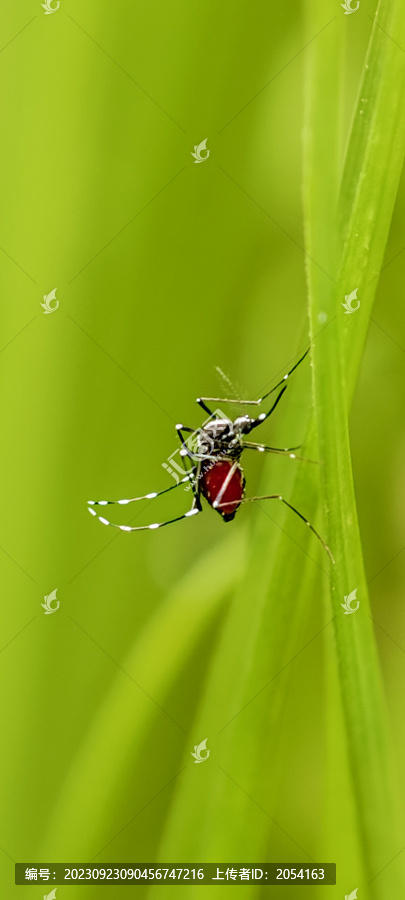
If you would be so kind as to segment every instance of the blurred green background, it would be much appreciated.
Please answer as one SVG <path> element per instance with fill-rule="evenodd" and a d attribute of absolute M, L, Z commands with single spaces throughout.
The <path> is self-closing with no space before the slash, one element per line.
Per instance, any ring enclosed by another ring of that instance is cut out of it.
<path fill-rule="evenodd" d="M 159 532 L 124 535 L 104 528 L 86 513 L 86 499 L 144 494 L 172 483 L 162 465 L 177 447 L 174 423 L 198 426 L 202 419 L 194 397 L 224 392 L 215 370 L 218 365 L 246 396 L 257 396 L 281 376 L 307 342 L 301 187 L 302 80 L 306 46 L 324 27 L 347 30 L 343 75 L 347 105 L 339 112 L 349 126 L 375 5 L 362 0 L 360 11 L 346 18 L 338 3 L 327 0 L 316 33 L 307 35 L 300 3 L 124 3 L 123 0 L 61 0 L 60 9 L 47 16 L 38 1 L 20 0 L 1 9 L 2 143 L 0 269 L 3 287 L 0 352 L 3 474 L 0 566 L 2 579 L 1 710 L 2 711 L 0 848 L 2 898 L 29 892 L 41 897 L 41 887 L 14 887 L 14 861 L 154 862 L 172 848 L 172 862 L 337 861 L 340 880 L 327 896 L 342 898 L 358 885 L 352 793 L 344 761 L 326 754 L 328 721 L 338 729 L 341 712 L 325 702 L 324 678 L 332 637 L 326 629 L 281 677 L 287 679 L 287 703 L 267 767 L 277 795 L 248 801 L 237 841 L 232 837 L 232 803 L 218 797 L 218 820 L 228 840 L 201 859 L 203 808 L 196 807 L 194 829 L 173 839 L 176 799 L 184 778 L 210 781 L 210 762 L 228 767 L 220 736 L 207 740 L 214 760 L 194 767 L 189 751 L 206 736 L 194 726 L 212 660 L 237 583 L 242 579 L 259 516 L 262 532 L 259 565 L 266 566 L 266 550 L 281 532 L 271 509 L 266 517 L 253 504 L 226 528 L 213 511 Z M 405 187 L 401 184 L 351 419 L 357 501 L 394 746 L 398 761 L 404 756 L 405 623 L 401 591 L 404 573 L 405 313 L 403 299 Z M 261 439 L 291 446 L 303 439 L 294 383 L 303 385 L 310 406 L 309 368 L 299 370 L 275 422 L 264 426 Z M 286 489 L 290 477 L 289 461 L 257 458 L 247 459 L 248 494 Z M 181 489 L 139 510 L 118 510 L 146 523 L 186 510 L 191 497 Z M 312 595 L 301 640 L 302 649 L 330 618 Z M 99 897 L 100 887 L 58 888 L 57 897 Z M 61 608 L 50 617 L 40 608 L 45 595 L 56 589 Z M 249 731 L 249 716 L 265 716 L 269 697 L 265 690 L 240 728 Z M 148 894 L 148 888 L 110 887 L 108 898 Z M 52 315 L 43 315 L 43 296 L 56 288 L 59 307 Z M 209 160 L 197 166 L 190 153 L 206 137 Z M 300 525 L 291 543 L 291 565 L 300 564 Z M 220 888 L 183 888 L 184 896 L 218 893 Z M 242 772 L 232 771 L 234 795 L 244 788 Z M 393 867 L 401 865 L 400 847 L 392 847 Z M 230 679 L 238 671 L 238 655 L 229 660 Z M 266 850 L 255 841 L 256 828 L 265 833 Z M 306 887 L 306 897 L 318 897 L 319 889 Z M 285 542 L 293 528 L 286 518 Z M 91 785 L 82 772 L 94 771 Z"/>

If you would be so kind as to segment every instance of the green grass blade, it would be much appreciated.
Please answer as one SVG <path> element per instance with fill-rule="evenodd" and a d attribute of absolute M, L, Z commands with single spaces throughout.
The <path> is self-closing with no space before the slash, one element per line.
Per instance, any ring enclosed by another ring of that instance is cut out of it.
<path fill-rule="evenodd" d="M 346 161 L 339 207 L 339 215 L 345 236 L 343 253 L 336 284 L 325 278 L 312 263 L 308 263 L 311 336 L 314 342 L 313 359 L 314 398 L 323 476 L 327 532 L 337 563 L 333 569 L 331 598 L 333 611 L 339 674 L 349 759 L 367 881 L 385 866 L 401 848 L 400 825 L 379 666 L 370 614 L 352 476 L 347 409 L 353 391 L 377 282 L 376 275 L 382 263 L 405 151 L 405 55 L 394 41 L 405 47 L 405 21 L 399 2 L 384 7 L 381 17 L 382 28 L 375 26 L 372 34 Z M 330 247 L 329 262 L 332 274 L 338 271 L 335 261 L 339 236 L 335 217 L 336 207 L 330 205 L 318 189 L 324 173 L 324 157 L 320 141 L 322 107 L 317 102 L 328 61 L 322 58 L 319 48 L 307 84 L 315 103 L 309 105 L 306 148 L 305 206 L 308 221 L 307 246 L 309 256 L 317 260 L 329 235 Z M 369 886 L 372 897 L 386 897 L 388 892 L 405 884 L 398 869 L 388 869 L 384 879 L 377 879 Z M 352 315 L 345 315 L 341 305 L 345 295 L 357 288 L 362 309 Z M 343 616 L 341 606 L 345 595 L 356 589 L 360 610 L 353 616 Z M 317 339 L 320 322 L 328 325 Z"/>

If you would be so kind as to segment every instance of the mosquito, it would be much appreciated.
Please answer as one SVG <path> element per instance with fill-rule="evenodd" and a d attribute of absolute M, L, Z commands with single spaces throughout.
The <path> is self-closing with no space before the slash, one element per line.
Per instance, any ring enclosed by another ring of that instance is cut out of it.
<path fill-rule="evenodd" d="M 309 353 L 309 349 L 274 387 L 257 400 L 243 400 L 230 398 L 200 397 L 195 401 L 209 417 L 202 427 L 195 429 L 179 424 L 175 427 L 181 446 L 180 453 L 186 476 L 168 488 L 129 499 L 88 501 L 88 511 L 103 524 L 114 527 L 126 532 L 154 530 L 197 515 L 203 511 L 201 497 L 221 515 L 224 522 L 232 521 L 242 503 L 266 500 L 279 500 L 304 522 L 318 539 L 334 564 L 335 561 L 329 548 L 309 520 L 280 494 L 273 494 L 256 497 L 245 497 L 245 478 L 240 462 L 242 454 L 247 450 L 288 456 L 292 459 L 303 459 L 294 452 L 300 447 L 279 448 L 246 440 L 247 436 L 273 414 L 287 388 L 288 379 Z M 179 516 L 162 522 L 139 526 L 122 525 L 111 522 L 96 512 L 94 506 L 125 505 L 142 500 L 153 500 L 188 482 L 191 486 L 193 497 L 191 509 Z M 270 409 L 256 416 L 240 415 L 233 420 L 211 410 L 207 403 L 223 403 L 250 406 L 258 406 L 279 388 L 278 393 Z M 185 434 L 190 435 L 186 443 Z"/>

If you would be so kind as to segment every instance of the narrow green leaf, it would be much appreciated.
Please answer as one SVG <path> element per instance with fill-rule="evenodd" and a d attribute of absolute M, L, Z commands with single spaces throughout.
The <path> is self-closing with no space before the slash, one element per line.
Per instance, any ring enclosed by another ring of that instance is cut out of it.
<path fill-rule="evenodd" d="M 398 1 L 382 7 L 380 25 L 373 28 L 346 160 L 338 213 L 344 235 L 344 244 L 337 228 L 336 206 L 325 193 L 319 192 L 319 184 L 327 183 L 328 172 L 324 152 L 327 135 L 320 139 L 320 126 L 329 61 L 322 56 L 320 44 L 313 53 L 307 88 L 314 101 L 309 104 L 306 137 L 305 203 L 307 222 L 307 247 L 310 258 L 318 259 L 329 243 L 328 263 L 334 280 L 326 279 L 312 261 L 308 261 L 309 305 L 313 351 L 314 400 L 322 468 L 327 534 L 337 561 L 332 573 L 331 592 L 338 665 L 348 751 L 367 881 L 370 881 L 401 849 L 400 823 L 379 666 L 368 599 L 352 476 L 347 409 L 353 391 L 389 229 L 405 151 L 405 54 L 398 45 L 405 47 L 405 20 Z M 388 869 L 384 879 L 371 880 L 370 891 L 373 898 L 387 897 L 390 890 L 404 888 L 405 882 L 397 869 Z M 354 615 L 343 615 L 341 607 L 345 597 L 355 590 L 361 607 Z M 353 314 L 345 314 L 341 302 L 356 288 L 361 308 Z M 318 337 L 320 322 L 327 324 Z"/>

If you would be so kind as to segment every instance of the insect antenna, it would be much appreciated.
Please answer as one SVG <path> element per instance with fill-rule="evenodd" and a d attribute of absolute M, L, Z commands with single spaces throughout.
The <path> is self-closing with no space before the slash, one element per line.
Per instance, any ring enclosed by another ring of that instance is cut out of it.
<path fill-rule="evenodd" d="M 230 378 L 219 366 L 215 366 L 215 368 L 217 375 L 222 387 L 225 388 L 225 396 L 231 398 L 232 404 L 239 408 L 242 412 L 243 404 L 238 400 L 243 394 L 239 384 L 235 384 Z"/>

